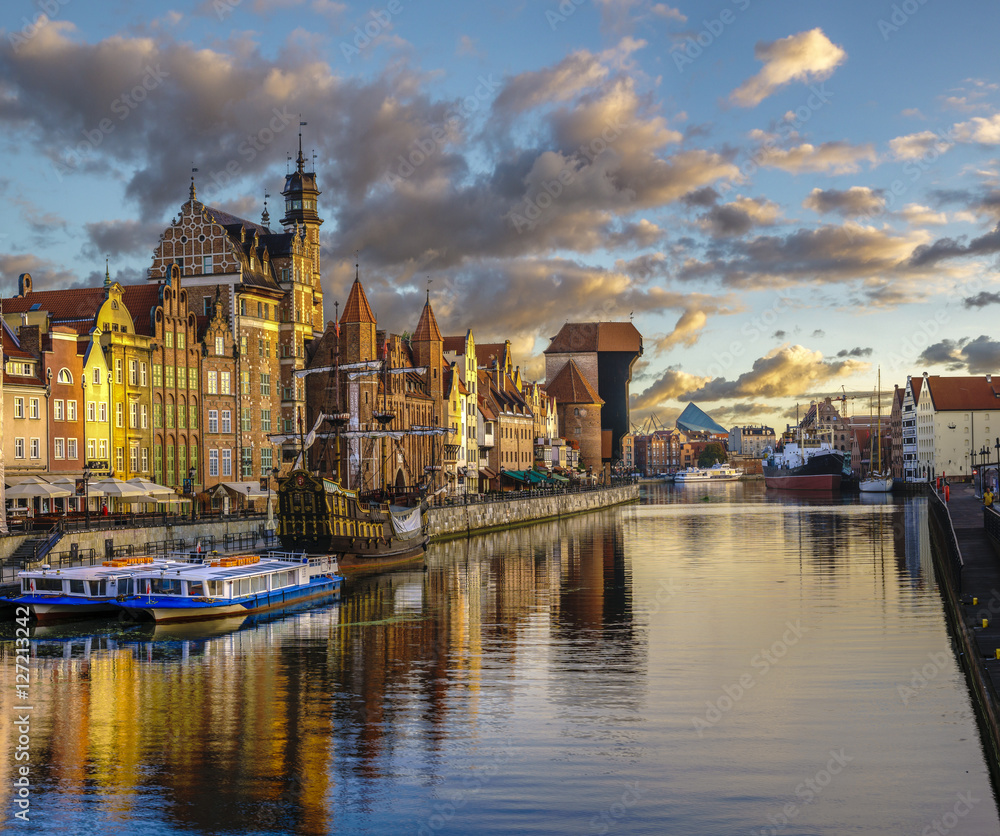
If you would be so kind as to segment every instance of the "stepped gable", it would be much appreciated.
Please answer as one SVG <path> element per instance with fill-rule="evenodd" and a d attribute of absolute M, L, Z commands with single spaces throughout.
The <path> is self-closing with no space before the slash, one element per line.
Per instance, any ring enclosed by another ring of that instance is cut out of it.
<path fill-rule="evenodd" d="M 546 387 L 547 394 L 563 404 L 592 404 L 603 405 L 603 401 L 572 359 L 571 358 L 563 367 L 553 380 Z"/>
<path fill-rule="evenodd" d="M 344 310 L 340 319 L 340 323 L 375 323 L 376 320 L 369 304 L 365 293 L 359 279 L 356 277 L 344 306 Z"/>
<path fill-rule="evenodd" d="M 422 310 L 420 318 L 411 338 L 411 342 L 424 341 L 428 341 L 443 342 L 442 336 L 428 298 Z"/>
<path fill-rule="evenodd" d="M 1000 409 L 1000 379 L 995 385 L 991 375 L 981 376 L 959 376 L 949 377 L 930 375 L 925 378 L 934 409 L 938 411 L 977 410 L 991 410 Z M 917 394 L 916 386 L 918 378 L 914 378 L 912 382 L 914 386 L 914 399 Z"/>
<path fill-rule="evenodd" d="M 683 431 L 692 432 L 706 432 L 712 434 L 719 434 L 728 435 L 728 431 L 693 403 L 689 403 L 676 420 L 675 426 Z"/>

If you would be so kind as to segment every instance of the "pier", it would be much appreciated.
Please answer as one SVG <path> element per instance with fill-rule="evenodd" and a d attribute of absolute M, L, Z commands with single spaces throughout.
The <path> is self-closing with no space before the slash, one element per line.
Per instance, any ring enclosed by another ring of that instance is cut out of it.
<path fill-rule="evenodd" d="M 946 610 L 955 636 L 959 658 L 969 684 L 973 703 L 979 720 L 985 752 L 995 786 L 1000 786 L 1000 559 L 997 552 L 997 542 L 988 532 L 1000 533 L 1000 515 L 994 509 L 985 509 L 970 483 L 950 485 L 948 502 L 942 493 L 931 489 L 929 497 L 933 549 Z"/>

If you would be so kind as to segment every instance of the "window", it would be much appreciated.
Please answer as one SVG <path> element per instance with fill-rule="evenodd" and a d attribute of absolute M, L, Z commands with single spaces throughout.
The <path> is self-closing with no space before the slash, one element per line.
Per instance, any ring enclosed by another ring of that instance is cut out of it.
<path fill-rule="evenodd" d="M 271 377 L 269 373 L 260 375 L 260 394 L 268 398 L 271 394 L 271 382 L 270 384 Z"/>
<path fill-rule="evenodd" d="M 250 395 L 250 371 L 242 371 L 240 374 L 241 390 L 241 394 L 245 396 Z"/>
<path fill-rule="evenodd" d="M 231 372 L 225 371 L 220 373 L 220 393 L 226 395 L 232 394 L 231 385 Z"/>
<path fill-rule="evenodd" d="M 252 477 L 252 449 L 248 447 L 243 447 L 241 450 L 241 477 Z"/>
<path fill-rule="evenodd" d="M 123 366 L 121 358 L 115 358 L 115 380 L 116 384 L 122 384 L 123 380 Z"/>
<path fill-rule="evenodd" d="M 218 433 L 218 410 L 210 409 L 208 412 L 208 433 Z"/>
<path fill-rule="evenodd" d="M 207 374 L 207 388 L 208 394 L 218 394 L 218 373 L 215 371 L 209 371 Z"/>
<path fill-rule="evenodd" d="M 67 400 L 66 404 L 67 408 L 67 421 L 77 421 L 77 400 Z"/>
<path fill-rule="evenodd" d="M 228 410 L 221 410 L 221 426 L 220 431 L 224 434 L 232 433 L 231 418 L 231 412 Z"/>
<path fill-rule="evenodd" d="M 222 455 L 221 474 L 223 476 L 232 476 L 232 451 L 229 449 L 225 449 L 221 451 Z"/>
<path fill-rule="evenodd" d="M 108 404 L 103 402 L 99 403 L 99 421 L 104 423 L 108 421 Z"/>
<path fill-rule="evenodd" d="M 129 384 L 132 386 L 138 386 L 138 363 L 135 359 L 129 361 Z"/>
<path fill-rule="evenodd" d="M 40 438 L 30 438 L 30 459 L 40 459 Z"/>
<path fill-rule="evenodd" d="M 214 272 L 213 259 L 213 255 L 204 255 L 202 258 L 202 273 L 209 273 Z M 210 301 L 206 298 L 206 304 Z M 206 309 L 206 315 L 208 312 Z"/>
<path fill-rule="evenodd" d="M 57 379 L 57 383 L 68 384 L 73 384 L 73 377 L 67 368 L 63 368 L 58 372 Z"/>
<path fill-rule="evenodd" d="M 146 404 L 142 404 L 140 408 L 140 426 L 143 430 L 148 428 L 148 408 Z"/>
<path fill-rule="evenodd" d="M 248 407 L 243 407 L 241 410 L 241 430 L 244 432 L 250 432 L 252 429 L 252 409 Z"/>
<path fill-rule="evenodd" d="M 216 449 L 209 449 L 209 477 L 217 477 L 219 474 L 219 451 Z"/>
<path fill-rule="evenodd" d="M 24 418 L 24 397 L 14 397 L 14 418 Z"/>
<path fill-rule="evenodd" d="M 24 437 L 21 438 L 15 438 L 14 448 L 15 459 L 25 459 L 25 448 Z"/>
<path fill-rule="evenodd" d="M 198 429 L 198 408 L 196 402 L 192 402 L 189 406 L 189 428 L 193 430 Z"/>
<path fill-rule="evenodd" d="M 270 474 L 273 464 L 273 453 L 272 449 L 268 447 L 261 448 L 261 476 L 270 478 Z"/>
<path fill-rule="evenodd" d="M 140 362 L 140 382 L 142 387 L 147 387 L 147 364 L 144 362 Z"/>
<path fill-rule="evenodd" d="M 69 459 L 74 460 L 78 458 L 78 444 L 76 438 L 67 438 L 66 457 Z"/>
<path fill-rule="evenodd" d="M 39 398 L 29 398 L 29 419 L 39 419 L 40 415 L 39 406 Z"/>
<path fill-rule="evenodd" d="M 115 405 L 116 407 L 116 416 L 115 423 L 116 427 L 120 428 L 124 426 L 124 404 L 120 402 Z"/>
<path fill-rule="evenodd" d="M 59 421 L 64 421 L 64 400 L 53 400 L 53 412 L 54 420 Z"/>
<path fill-rule="evenodd" d="M 138 403 L 132 402 L 129 406 L 130 419 L 129 424 L 130 428 L 138 428 Z"/>
<path fill-rule="evenodd" d="M 52 440 L 54 444 L 53 451 L 54 458 L 59 459 L 65 459 L 65 438 L 56 438 Z"/>
<path fill-rule="evenodd" d="M 224 338 L 221 334 L 215 337 L 215 353 L 217 356 L 221 356 L 225 354 Z"/>
<path fill-rule="evenodd" d="M 158 364 L 154 364 L 152 367 L 152 386 L 158 388 L 162 386 L 162 366 Z"/>
<path fill-rule="evenodd" d="M 271 432 L 271 409 L 261 409 L 261 431 L 267 433 Z"/>
<path fill-rule="evenodd" d="M 173 348 L 173 331 L 165 331 L 164 336 L 164 342 L 166 348 Z"/>

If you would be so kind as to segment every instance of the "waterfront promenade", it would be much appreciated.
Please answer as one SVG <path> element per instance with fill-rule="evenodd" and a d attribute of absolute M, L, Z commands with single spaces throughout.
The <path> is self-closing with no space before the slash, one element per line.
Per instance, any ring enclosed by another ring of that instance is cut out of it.
<path fill-rule="evenodd" d="M 938 522 L 942 561 L 941 581 L 947 610 L 954 627 L 961 661 L 966 674 L 983 733 L 983 740 L 994 781 L 1000 784 L 1000 644 L 1000 559 L 988 533 L 988 529 L 1000 530 L 1000 514 L 993 510 L 986 511 L 970 483 L 950 485 L 947 503 L 942 492 L 932 491 L 929 499 L 933 516 Z"/>

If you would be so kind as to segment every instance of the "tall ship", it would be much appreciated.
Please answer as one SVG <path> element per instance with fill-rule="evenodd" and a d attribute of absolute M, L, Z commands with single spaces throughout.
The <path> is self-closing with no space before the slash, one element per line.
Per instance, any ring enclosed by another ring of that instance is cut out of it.
<path fill-rule="evenodd" d="M 764 460 L 762 467 L 766 488 L 796 490 L 835 491 L 840 489 L 843 474 L 844 454 L 825 441 L 801 439 L 797 442 L 786 442 L 781 451 L 774 453 Z"/>

